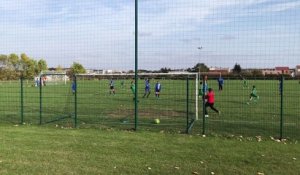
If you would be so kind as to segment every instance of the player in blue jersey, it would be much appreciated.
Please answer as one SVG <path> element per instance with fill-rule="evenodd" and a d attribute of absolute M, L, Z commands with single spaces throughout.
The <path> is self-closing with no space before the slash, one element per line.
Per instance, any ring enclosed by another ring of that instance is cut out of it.
<path fill-rule="evenodd" d="M 72 92 L 74 95 L 77 89 L 77 85 L 75 81 L 73 80 L 71 87 L 72 88 Z"/>
<path fill-rule="evenodd" d="M 147 97 L 148 98 L 150 94 L 150 81 L 151 80 L 147 79 L 145 81 L 145 91 L 143 97 L 143 98 Z"/>
<path fill-rule="evenodd" d="M 217 81 L 218 81 L 219 91 L 222 91 L 223 90 L 224 80 L 221 75 L 220 73 L 220 76 Z"/>
<path fill-rule="evenodd" d="M 156 98 L 159 98 L 161 89 L 161 85 L 158 80 L 157 83 L 155 85 L 155 94 Z"/>
<path fill-rule="evenodd" d="M 109 83 L 110 89 L 110 90 L 109 94 L 113 93 L 115 95 L 114 81 L 112 78 Z"/>

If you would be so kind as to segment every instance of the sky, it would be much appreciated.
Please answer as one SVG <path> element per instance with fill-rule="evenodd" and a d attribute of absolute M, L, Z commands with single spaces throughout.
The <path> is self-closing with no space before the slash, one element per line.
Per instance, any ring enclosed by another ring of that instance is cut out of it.
<path fill-rule="evenodd" d="M 243 68 L 268 68 L 278 66 L 288 66 L 292 68 L 300 63 L 300 0 L 139 0 L 139 13 L 138 17 L 139 35 L 139 69 L 148 69 L 155 70 L 165 67 L 174 69 L 192 67 L 199 62 L 204 63 L 210 67 L 221 67 L 232 68 L 236 62 Z M 50 67 L 62 66 L 67 68 L 74 62 L 79 62 L 87 68 L 98 69 L 129 70 L 134 69 L 134 27 L 135 23 L 134 0 L 5 0 L 1 0 L 0 9 L 0 54 L 25 53 L 29 56 L 36 59 L 45 59 Z"/>

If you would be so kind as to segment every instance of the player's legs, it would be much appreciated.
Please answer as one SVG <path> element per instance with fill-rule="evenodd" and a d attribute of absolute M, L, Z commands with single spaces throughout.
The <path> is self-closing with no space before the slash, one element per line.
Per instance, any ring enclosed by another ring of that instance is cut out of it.
<path fill-rule="evenodd" d="M 209 107 L 216 112 L 219 113 L 219 111 L 214 107 L 214 103 L 209 103 Z"/>
<path fill-rule="evenodd" d="M 113 89 L 113 86 L 110 86 L 109 94 L 111 94 Z"/>
<path fill-rule="evenodd" d="M 158 90 L 156 90 L 155 95 L 158 99 L 160 95 L 160 91 Z"/>
<path fill-rule="evenodd" d="M 249 98 L 250 102 L 255 96 L 256 98 L 256 95 L 252 93 L 251 93 Z"/>
<path fill-rule="evenodd" d="M 205 107 L 204 111 L 205 115 L 208 115 L 207 108 L 208 107 L 210 106 L 208 102 L 205 103 Z"/>

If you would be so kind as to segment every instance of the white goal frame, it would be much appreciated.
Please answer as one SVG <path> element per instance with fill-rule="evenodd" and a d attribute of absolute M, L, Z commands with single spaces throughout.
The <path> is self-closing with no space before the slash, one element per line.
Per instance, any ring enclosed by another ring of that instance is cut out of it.
<path fill-rule="evenodd" d="M 199 73 L 195 73 L 181 72 L 178 72 L 174 73 L 138 73 L 138 76 L 169 76 L 176 75 L 191 76 L 195 76 L 195 120 L 198 120 L 199 118 L 199 100 L 198 96 L 199 84 Z M 111 74 L 78 74 L 74 75 L 77 77 L 94 76 L 100 76 L 98 77 L 105 76 L 133 76 L 136 74 L 132 73 L 113 73 Z"/>
<path fill-rule="evenodd" d="M 68 76 L 66 72 L 42 72 L 39 74 L 39 78 L 46 76 L 46 77 L 49 76 L 63 76 L 63 79 L 62 80 L 64 85 L 66 85 L 68 80 L 69 80 Z M 46 82 L 52 82 L 48 80 L 47 80 Z"/>

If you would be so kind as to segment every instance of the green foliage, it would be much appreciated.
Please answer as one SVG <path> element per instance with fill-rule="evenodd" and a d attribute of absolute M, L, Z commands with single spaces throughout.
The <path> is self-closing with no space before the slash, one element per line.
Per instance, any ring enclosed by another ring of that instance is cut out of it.
<path fill-rule="evenodd" d="M 189 69 L 188 70 L 188 71 L 193 72 L 208 72 L 209 70 L 209 68 L 203 63 L 197 63 L 193 68 Z"/>
<path fill-rule="evenodd" d="M 40 59 L 37 64 L 38 66 L 38 73 L 42 73 L 40 72 L 44 71 L 48 69 L 47 64 L 47 63 L 44 59 Z"/>
<path fill-rule="evenodd" d="M 13 53 L 8 56 L 8 60 L 12 65 L 15 69 L 18 69 L 19 63 L 20 63 L 19 56 L 16 54 Z"/>
<path fill-rule="evenodd" d="M 79 63 L 75 62 L 71 65 L 70 70 L 68 73 L 68 74 L 71 78 L 74 74 L 79 74 L 86 73 L 86 71 L 84 67 Z"/>
<path fill-rule="evenodd" d="M 38 75 L 41 71 L 46 70 L 47 70 L 47 65 L 46 61 L 42 59 L 37 62 L 35 59 L 30 58 L 24 53 L 20 54 L 20 59 L 17 54 L 13 53 L 9 55 L 0 55 L 0 80 L 14 80 L 19 79 L 20 75 L 22 74 L 25 79 L 33 79 L 34 76 Z"/>
<path fill-rule="evenodd" d="M 63 72 L 63 69 L 61 65 L 58 65 L 55 69 L 56 72 L 61 73 Z"/>
<path fill-rule="evenodd" d="M 169 73 L 167 72 L 171 71 L 171 69 L 166 67 L 162 68 L 160 70 L 161 73 Z"/>
<path fill-rule="evenodd" d="M 22 53 L 21 56 L 21 61 L 20 61 L 22 66 L 23 66 L 22 74 L 25 79 L 33 79 L 35 75 L 39 74 L 38 73 L 37 68 L 37 62 L 35 60 L 31 59 L 24 53 Z"/>
<path fill-rule="evenodd" d="M 18 68 L 18 64 L 19 60 L 18 61 L 18 57 L 12 54 L 8 56 L 6 55 L 0 55 L 0 80 L 13 80 L 18 79 L 19 75 L 19 73 L 17 69 Z"/>

